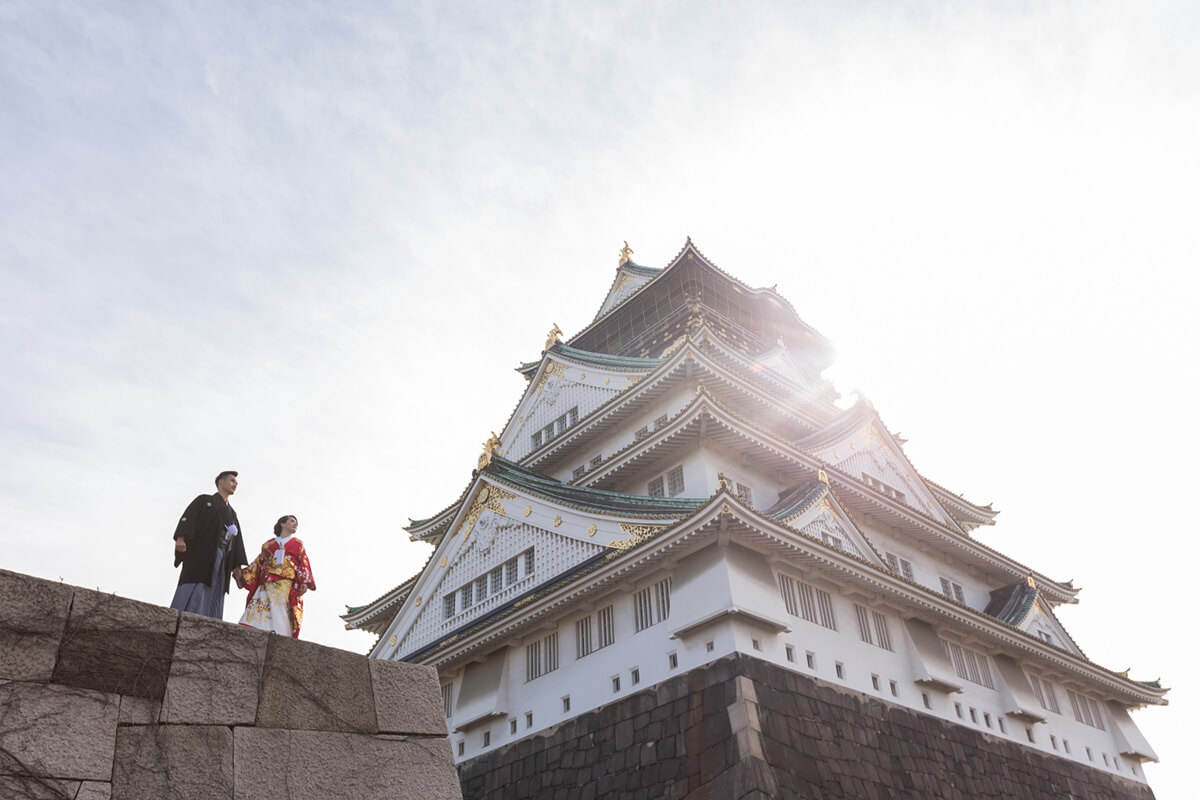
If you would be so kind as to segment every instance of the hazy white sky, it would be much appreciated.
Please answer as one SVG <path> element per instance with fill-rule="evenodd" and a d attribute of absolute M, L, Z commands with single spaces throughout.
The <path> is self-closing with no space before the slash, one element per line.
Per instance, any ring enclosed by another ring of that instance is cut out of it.
<path fill-rule="evenodd" d="M 337 614 L 390 588 L 422 566 L 429 549 L 408 542 L 401 525 L 444 508 L 465 486 L 482 441 L 505 421 L 525 384 L 511 367 L 536 356 L 552 322 L 571 335 L 595 315 L 627 238 L 639 263 L 664 267 L 689 234 L 713 261 L 754 285 L 774 285 L 840 349 L 832 375 L 843 392 L 865 391 L 926 476 L 1004 512 L 982 540 L 1051 575 L 1084 586 L 1080 604 L 1060 616 L 1094 661 L 1172 686 L 1171 707 L 1136 715 L 1164 763 L 1147 771 L 1162 800 L 1189 796 L 1196 695 L 1195 651 L 1182 614 L 1193 606 L 1197 432 L 1192 421 L 1200 328 L 1195 311 L 1200 172 L 1200 11 L 1196 3 L 658 3 L 412 4 L 0 3 L 0 566 L 166 604 L 174 587 L 169 538 L 179 511 L 225 467 L 242 471 L 237 506 L 253 549 L 282 513 L 296 513 L 320 584 L 307 603 L 305 637 L 364 652 L 374 637 L 342 631 Z"/>

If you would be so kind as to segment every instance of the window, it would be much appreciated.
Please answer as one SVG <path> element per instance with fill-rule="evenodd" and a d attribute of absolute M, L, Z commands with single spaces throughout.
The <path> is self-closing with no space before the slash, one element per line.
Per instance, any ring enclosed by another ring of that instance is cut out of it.
<path fill-rule="evenodd" d="M 531 435 L 531 444 L 533 449 L 537 449 L 542 445 L 543 441 L 542 435 L 542 431 L 538 431 Z"/>
<path fill-rule="evenodd" d="M 509 720 L 509 724 L 510 734 L 516 734 L 518 725 L 517 720 L 514 718 Z"/>
<path fill-rule="evenodd" d="M 969 707 L 969 712 L 972 723 L 978 724 L 977 710 L 973 707 Z"/>
<path fill-rule="evenodd" d="M 894 680 L 889 680 L 889 686 L 890 692 L 893 697 L 899 697 L 898 688 L 898 683 Z"/>
<path fill-rule="evenodd" d="M 1102 753 L 1102 755 L 1105 766 L 1109 766 L 1109 759 L 1107 753 Z"/>
<path fill-rule="evenodd" d="M 926 709 L 932 710 L 932 706 L 930 697 L 928 693 L 922 692 L 922 698 L 923 704 Z"/>
<path fill-rule="evenodd" d="M 452 684 L 446 684 L 441 686 L 441 693 L 444 715 L 447 719 L 451 717 L 452 713 Z"/>
<path fill-rule="evenodd" d="M 620 676 L 614 676 L 611 678 L 612 692 L 615 693 L 619 692 L 621 687 L 620 680 Z"/>
<path fill-rule="evenodd" d="M 1078 694 L 1068 689 L 1067 694 L 1076 720 L 1082 723 L 1105 731 L 1105 727 L 1099 706 L 1090 698 Z"/>
<path fill-rule="evenodd" d="M 761 641 L 758 639 L 752 639 L 752 648 L 757 651 L 762 651 Z"/>
<path fill-rule="evenodd" d="M 785 651 L 786 661 L 794 663 L 795 661 L 795 654 L 794 647 L 790 645 L 785 645 Z"/>
<path fill-rule="evenodd" d="M 668 577 L 636 593 L 634 597 L 635 613 L 635 631 L 641 631 L 668 618 L 670 610 L 671 577 Z"/>
<path fill-rule="evenodd" d="M 943 641 L 944 647 L 954 666 L 957 676 L 963 679 L 991 689 L 995 689 L 986 656 L 957 644 Z"/>
<path fill-rule="evenodd" d="M 557 631 L 539 640 L 532 642 L 526 646 L 526 657 L 527 683 L 549 672 L 556 670 L 559 664 Z"/>
<path fill-rule="evenodd" d="M 1003 717 L 998 717 L 997 721 L 1001 732 L 1006 734 L 1007 733 L 1005 721 Z"/>
<path fill-rule="evenodd" d="M 490 744 L 490 731 L 483 731 L 483 739 L 482 741 L 483 747 L 488 747 Z"/>
<path fill-rule="evenodd" d="M 648 495 L 652 497 L 664 497 L 664 480 L 661 476 L 652 480 L 648 485 Z"/>
<path fill-rule="evenodd" d="M 814 670 L 816 669 L 815 656 L 814 652 L 806 652 L 806 664 L 809 669 Z"/>
<path fill-rule="evenodd" d="M 482 602 L 488 595 L 488 577 L 486 574 L 477 578 L 475 582 L 475 588 L 476 602 Z"/>
<path fill-rule="evenodd" d="M 992 726 L 991 716 L 990 713 L 985 712 L 983 714 L 985 726 L 990 729 Z"/>
<path fill-rule="evenodd" d="M 668 415 L 664 414 L 655 419 L 654 426 L 656 430 L 666 425 L 668 421 Z"/>
<path fill-rule="evenodd" d="M 640 441 L 648 437 L 649 432 L 649 428 L 644 426 L 644 427 L 638 429 L 635 433 L 635 441 Z"/>
<path fill-rule="evenodd" d="M 668 489 L 670 497 L 674 497 L 684 492 L 684 478 L 682 466 L 678 466 L 670 471 L 667 476 Z"/>
<path fill-rule="evenodd" d="M 589 465 L 590 469 L 594 469 L 600 466 L 603 460 L 603 455 L 596 455 L 590 460 Z"/>
<path fill-rule="evenodd" d="M 813 587 L 806 583 L 781 574 L 779 578 L 780 590 L 788 613 L 832 630 L 837 630 L 833 611 L 831 595 L 826 591 Z"/>
<path fill-rule="evenodd" d="M 899 491 L 893 487 L 864 472 L 862 475 L 863 481 L 869 486 L 884 495 L 901 502 L 905 501 L 905 494 Z"/>
<path fill-rule="evenodd" d="M 1066 753 L 1071 754 L 1071 749 L 1070 744 L 1068 740 L 1064 739 L 1062 743 L 1064 749 Z"/>
<path fill-rule="evenodd" d="M 524 559 L 525 575 L 527 577 L 533 574 L 534 570 L 534 551 L 532 548 L 521 555 Z"/>
<path fill-rule="evenodd" d="M 892 571 L 910 580 L 914 579 L 911 562 L 893 553 L 885 553 L 885 559 Z"/>
<path fill-rule="evenodd" d="M 570 695 L 562 697 L 562 708 L 563 712 L 569 712 L 571 707 L 570 702 Z"/>
<path fill-rule="evenodd" d="M 462 607 L 465 609 L 470 608 L 473 604 L 473 583 L 468 583 L 461 588 Z"/>
<path fill-rule="evenodd" d="M 844 668 L 844 664 L 841 662 L 835 662 L 835 673 L 839 679 L 845 679 Z"/>
<path fill-rule="evenodd" d="M 498 566 L 493 569 L 490 574 L 491 594 L 499 593 L 504 587 L 504 566 Z"/>
<path fill-rule="evenodd" d="M 527 729 L 532 727 L 533 723 L 533 711 L 529 711 L 525 713 L 525 723 Z"/>
<path fill-rule="evenodd" d="M 678 660 L 677 653 L 672 652 L 668 654 L 668 663 L 669 669 L 676 669 L 678 666 Z"/>
<path fill-rule="evenodd" d="M 876 611 L 870 611 L 861 605 L 855 604 L 860 636 L 861 640 L 867 643 L 872 644 L 886 650 L 892 651 L 889 631 L 886 618 L 880 613 Z"/>
<path fill-rule="evenodd" d="M 748 505 L 753 505 L 752 494 L 752 488 L 745 484 L 739 482 L 736 484 L 737 488 L 737 497 Z"/>
<path fill-rule="evenodd" d="M 460 740 L 457 745 L 457 752 L 458 756 L 463 756 L 465 749 L 465 741 Z"/>
<path fill-rule="evenodd" d="M 1061 714 L 1059 704 L 1052 684 L 1048 680 L 1042 679 L 1034 675 L 1030 675 L 1030 681 L 1036 697 L 1043 708 Z"/>
<path fill-rule="evenodd" d="M 1027 738 L 1030 743 L 1035 743 L 1035 739 L 1034 734 L 1032 728 L 1027 726 L 1026 729 Z"/>
<path fill-rule="evenodd" d="M 577 659 L 582 658 L 591 653 L 594 649 L 592 639 L 592 619 L 590 616 L 577 620 L 575 624 Z"/>
<path fill-rule="evenodd" d="M 715 643 L 711 640 L 706 642 L 706 652 L 713 652 L 715 648 Z"/>
<path fill-rule="evenodd" d="M 443 619 L 451 619 L 458 611 L 465 611 L 482 602 L 490 596 L 497 595 L 504 589 L 518 582 L 519 559 L 525 558 L 527 567 L 526 576 L 532 572 L 533 549 L 513 558 L 468 582 L 455 591 L 443 596 Z"/>
<path fill-rule="evenodd" d="M 581 465 L 575 468 L 572 473 L 572 479 L 577 480 L 582 477 L 586 472 L 586 466 Z"/>
<path fill-rule="evenodd" d="M 640 669 L 636 667 L 630 671 L 630 685 L 638 685 L 640 682 Z"/>
<path fill-rule="evenodd" d="M 444 619 L 448 619 L 454 616 L 456 608 L 456 597 L 454 593 L 445 596 L 443 600 L 443 615 Z"/>
<path fill-rule="evenodd" d="M 961 603 L 965 604 L 965 597 L 963 587 L 959 584 L 944 577 L 939 577 L 942 592 L 947 598 L 955 600 Z"/>
<path fill-rule="evenodd" d="M 1089 761 L 1094 761 L 1094 756 L 1091 747 L 1085 747 L 1086 754 Z"/>
<path fill-rule="evenodd" d="M 567 414 L 568 420 L 568 424 L 574 426 L 578 421 L 578 407 L 576 406 L 568 410 Z"/>
<path fill-rule="evenodd" d="M 961 704 L 955 701 L 954 707 L 955 705 L 955 710 L 957 717 L 961 719 L 964 717 Z"/>
<path fill-rule="evenodd" d="M 871 681 L 873 689 L 877 691 L 880 690 L 880 682 L 878 674 L 871 674 Z"/>
<path fill-rule="evenodd" d="M 1051 734 L 1049 738 L 1053 749 L 1058 751 L 1058 744 L 1057 739 L 1055 735 Z"/>
<path fill-rule="evenodd" d="M 516 583 L 518 578 L 518 562 L 516 558 L 514 558 L 505 563 L 504 567 L 506 583 L 510 585 Z"/>
<path fill-rule="evenodd" d="M 615 642 L 614 613 L 613 605 L 600 609 L 597 613 L 598 643 L 598 648 L 607 647 Z"/>

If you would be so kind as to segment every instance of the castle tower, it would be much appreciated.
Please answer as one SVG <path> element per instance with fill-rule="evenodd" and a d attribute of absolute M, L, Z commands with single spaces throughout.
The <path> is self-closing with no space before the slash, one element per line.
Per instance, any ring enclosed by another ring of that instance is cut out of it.
<path fill-rule="evenodd" d="M 1053 613 L 1080 591 L 980 543 L 970 532 L 994 522 L 997 511 L 964 499 L 919 473 L 875 408 L 863 398 L 845 410 L 823 372 L 832 361 L 831 345 L 772 288 L 752 288 L 715 266 L 689 241 L 663 270 L 638 266 L 626 250 L 593 323 L 563 343 L 556 325 L 539 359 L 518 367 L 529 383 L 509 419 L 487 445 L 461 495 L 442 510 L 407 527 L 411 537 L 436 548 L 422 571 L 372 603 L 348 609 L 347 626 L 379 633 L 372 657 L 433 665 L 439 672 L 451 738 L 468 797 L 551 796 L 560 783 L 576 787 L 607 773 L 628 773 L 594 791 L 676 797 L 735 778 L 774 797 L 823 789 L 826 797 L 853 796 L 846 772 L 869 764 L 871 776 L 851 776 L 937 798 L 940 784 L 970 795 L 970 781 L 990 780 L 988 766 L 965 776 L 954 765 L 970 752 L 1020 787 L 1075 785 L 1094 797 L 1150 796 L 1141 763 L 1157 757 L 1128 715 L 1133 708 L 1166 704 L 1164 687 L 1103 668 L 1087 658 Z"/>

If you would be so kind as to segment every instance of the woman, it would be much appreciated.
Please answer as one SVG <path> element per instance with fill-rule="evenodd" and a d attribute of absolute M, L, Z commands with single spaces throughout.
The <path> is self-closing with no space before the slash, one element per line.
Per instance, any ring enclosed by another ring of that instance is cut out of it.
<path fill-rule="evenodd" d="M 266 542 L 252 564 L 234 574 L 239 586 L 249 591 L 247 606 L 239 624 L 298 638 L 303 613 L 302 594 L 316 588 L 308 558 L 302 542 L 294 536 L 299 523 L 295 516 L 286 515 L 278 519 L 274 527 L 274 537 Z"/>

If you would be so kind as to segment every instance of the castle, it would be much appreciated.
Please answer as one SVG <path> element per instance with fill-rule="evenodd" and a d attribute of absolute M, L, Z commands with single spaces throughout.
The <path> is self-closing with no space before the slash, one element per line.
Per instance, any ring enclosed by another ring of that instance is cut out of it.
<path fill-rule="evenodd" d="M 1141 763 L 1157 757 L 1130 717 L 1131 709 L 1166 704 L 1164 687 L 1104 668 L 1088 659 L 1054 614 L 1058 605 L 1076 602 L 1077 589 L 978 542 L 971 531 L 994 522 L 997 511 L 969 501 L 920 473 L 874 407 L 863 398 L 845 409 L 823 371 L 832 363 L 832 347 L 774 288 L 753 288 L 715 266 L 690 240 L 664 269 L 639 266 L 627 246 L 593 323 L 564 342 L 556 325 L 539 358 L 518 367 L 529 383 L 507 422 L 489 441 L 461 495 L 441 511 L 406 528 L 412 539 L 435 546 L 422 571 L 369 604 L 347 609 L 346 626 L 378 633 L 371 657 L 435 666 L 466 796 L 517 797 L 545 790 L 517 754 L 558 758 L 559 780 L 578 786 L 585 763 L 550 751 L 582 747 L 644 753 L 672 734 L 671 752 L 689 751 L 661 796 L 684 796 L 727 775 L 774 797 L 842 780 L 832 759 L 815 751 L 807 777 L 779 747 L 802 752 L 803 737 L 850 736 L 856 726 L 879 732 L 880 742 L 859 742 L 851 761 L 861 763 L 867 750 L 897 750 L 872 771 L 885 787 L 888 774 L 947 771 L 956 758 L 942 739 L 1014 765 L 1017 787 L 1087 785 L 1091 796 L 1150 796 Z M 626 712 L 646 725 L 668 725 L 601 745 Z M 725 686 L 716 711 L 686 694 Z M 691 731 L 716 712 L 721 720 L 704 744 Z M 845 706 L 847 727 L 818 730 L 828 715 Z M 904 751 L 926 750 L 926 765 L 906 766 Z M 795 722 L 804 714 L 772 706 L 808 707 L 812 732 Z M 627 786 L 650 786 L 645 771 Z M 650 763 L 666 764 L 661 744 Z M 949 779 L 960 791 L 973 777 Z M 935 784 L 918 793 L 939 797 Z"/>

